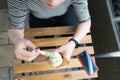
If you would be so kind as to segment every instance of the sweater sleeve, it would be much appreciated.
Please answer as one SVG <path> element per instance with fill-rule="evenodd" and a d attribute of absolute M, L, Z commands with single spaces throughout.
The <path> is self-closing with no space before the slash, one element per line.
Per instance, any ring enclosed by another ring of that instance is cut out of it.
<path fill-rule="evenodd" d="M 76 15 L 77 19 L 79 22 L 83 22 L 89 20 L 90 18 L 89 9 L 88 8 L 88 4 L 87 0 L 73 0 L 72 5 Z"/>
<path fill-rule="evenodd" d="M 25 0 L 7 0 L 8 5 L 9 19 L 9 28 L 16 29 L 24 29 L 25 27 L 25 21 L 27 17 L 28 10 L 26 5 L 25 4 Z"/>

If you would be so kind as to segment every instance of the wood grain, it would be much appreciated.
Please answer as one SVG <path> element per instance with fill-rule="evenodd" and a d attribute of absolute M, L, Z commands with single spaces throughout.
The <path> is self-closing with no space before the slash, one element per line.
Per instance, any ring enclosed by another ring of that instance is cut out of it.
<path fill-rule="evenodd" d="M 31 40 L 36 46 L 41 47 L 54 46 L 59 46 L 64 44 L 68 42 L 70 38 L 73 38 L 71 37 L 61 37 L 57 38 L 47 38 L 37 39 L 33 39 Z M 91 36 L 92 35 L 88 35 L 84 37 L 80 42 L 81 44 L 92 43 Z"/>
<path fill-rule="evenodd" d="M 93 74 L 95 75 L 88 76 L 84 70 L 80 70 L 78 71 L 74 71 L 64 72 L 54 73 L 41 75 L 31 76 L 27 76 L 14 79 L 17 80 L 77 80 L 82 79 L 93 78 L 94 76 L 94 78 L 98 77 L 97 73 Z"/>

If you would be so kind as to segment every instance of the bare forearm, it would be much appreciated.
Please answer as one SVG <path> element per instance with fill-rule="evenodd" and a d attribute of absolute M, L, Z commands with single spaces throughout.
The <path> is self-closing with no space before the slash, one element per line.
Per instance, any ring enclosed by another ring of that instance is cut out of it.
<path fill-rule="evenodd" d="M 88 21 L 84 22 L 79 24 L 76 31 L 74 35 L 74 39 L 78 41 L 79 43 L 85 35 L 89 32 L 91 25 L 91 20 Z"/>
<path fill-rule="evenodd" d="M 15 46 L 16 45 L 17 45 L 22 38 L 23 40 L 24 34 L 24 30 L 18 29 L 9 29 L 8 32 L 9 37 Z"/>

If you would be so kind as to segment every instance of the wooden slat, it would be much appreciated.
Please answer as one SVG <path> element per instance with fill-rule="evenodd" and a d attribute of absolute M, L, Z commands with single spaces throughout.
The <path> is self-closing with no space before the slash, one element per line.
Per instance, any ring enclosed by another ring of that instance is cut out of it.
<path fill-rule="evenodd" d="M 77 27 L 67 26 L 63 26 L 61 27 L 52 27 L 42 28 L 38 28 L 26 29 L 25 32 L 25 36 L 40 36 L 53 35 L 67 34 L 73 34 L 75 32 L 75 28 Z"/>
<path fill-rule="evenodd" d="M 86 47 L 80 47 L 74 50 L 72 56 L 76 56 L 82 52 L 86 50 L 89 54 L 94 54 L 94 51 L 93 46 L 88 46 Z M 44 59 L 49 57 L 43 56 L 38 56 L 37 59 Z M 21 61 L 15 57 L 15 56 L 14 54 L 14 59 L 18 61 L 18 60 Z M 44 50 L 47 51 L 51 51 L 51 49 L 46 49 L 48 50 Z"/>
<path fill-rule="evenodd" d="M 55 68 L 50 66 L 47 62 L 48 61 L 45 61 L 41 62 L 36 62 L 32 63 L 20 64 L 15 64 L 14 67 L 14 73 L 18 73 L 29 72 L 40 71 L 49 70 L 53 70 L 58 69 L 60 68 Z M 71 59 L 70 64 L 66 67 L 69 68 L 73 67 L 77 67 L 81 66 L 81 65 L 78 59 L 77 58 L 75 59 Z"/>
<path fill-rule="evenodd" d="M 39 71 L 52 70 L 56 70 L 60 68 L 56 68 L 51 66 L 46 62 L 48 61 L 44 61 L 42 62 L 37 62 L 31 63 L 19 64 L 15 64 L 14 67 L 14 73 L 18 73 L 31 72 Z M 76 57 L 75 59 L 71 59 L 69 65 L 68 65 L 64 68 L 69 68 L 78 67 L 82 67 L 82 66 L 78 59 Z M 95 58 L 93 57 L 92 57 L 94 61 L 95 63 Z"/>
<path fill-rule="evenodd" d="M 94 51 L 93 46 L 87 46 L 85 47 L 79 47 L 74 50 L 72 56 L 73 56 L 77 55 L 86 50 L 89 54 L 94 54 Z M 51 51 L 53 49 L 43 49 L 46 51 Z M 53 50 L 55 49 L 54 47 Z"/>
<path fill-rule="evenodd" d="M 80 47 L 74 50 L 72 56 L 76 56 L 80 54 L 81 53 L 86 50 L 89 54 L 94 54 L 94 51 L 93 46 L 88 46 L 90 47 Z M 36 58 L 47 58 L 44 56 L 39 56 Z M 47 51 L 51 51 L 49 50 L 44 50 Z"/>
<path fill-rule="evenodd" d="M 89 54 L 94 54 L 94 51 L 93 46 L 89 46 L 85 47 L 79 47 L 73 51 L 73 52 L 72 56 L 76 56 L 82 52 L 86 50 Z M 39 58 L 44 59 L 48 57 L 43 56 L 39 56 L 36 58 Z M 14 54 L 14 59 L 16 60 L 20 60 L 16 58 Z M 44 50 L 47 51 L 51 51 L 51 49 L 46 49 L 48 50 Z"/>
<path fill-rule="evenodd" d="M 81 53 L 86 50 L 89 54 L 94 54 L 94 51 L 93 46 L 88 46 L 90 47 L 80 47 L 74 50 L 74 51 L 72 55 L 73 56 L 75 56 Z"/>
<path fill-rule="evenodd" d="M 73 37 L 62 37 L 58 38 L 49 38 L 35 39 L 30 40 L 37 46 L 42 47 L 53 46 L 57 46 L 62 45 L 68 42 L 69 39 Z M 92 35 L 88 35 L 86 36 L 82 39 L 80 43 L 82 44 L 85 43 L 92 43 L 91 36 Z"/>
<path fill-rule="evenodd" d="M 94 75 L 88 76 L 84 70 L 80 70 L 78 71 L 72 71 L 66 72 L 54 73 L 41 75 L 31 76 L 27 76 L 19 78 L 14 79 L 16 80 L 76 80 L 90 78 L 96 78 L 98 76 L 96 72 Z"/>

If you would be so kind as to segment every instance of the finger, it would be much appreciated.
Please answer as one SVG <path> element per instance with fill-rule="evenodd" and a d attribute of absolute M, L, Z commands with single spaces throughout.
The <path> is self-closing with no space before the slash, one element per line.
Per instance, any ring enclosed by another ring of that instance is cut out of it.
<path fill-rule="evenodd" d="M 51 52 L 55 52 L 57 50 L 53 49 L 50 49 L 45 51 Z"/>
<path fill-rule="evenodd" d="M 29 62 L 35 59 L 35 57 L 33 58 L 29 58 L 19 55 L 18 55 L 15 57 L 21 60 L 28 61 L 29 61 Z"/>
<path fill-rule="evenodd" d="M 22 51 L 20 52 L 22 52 L 21 56 L 27 57 L 27 58 L 39 56 L 38 55 L 41 53 L 37 52 L 31 52 L 24 50 Z"/>
<path fill-rule="evenodd" d="M 62 65 L 64 66 L 59 66 L 56 68 L 62 69 L 67 67 L 67 65 Z"/>
<path fill-rule="evenodd" d="M 31 41 L 27 41 L 26 45 L 27 43 L 27 47 L 29 47 L 31 49 L 36 49 L 38 47 L 34 45 Z"/>
<path fill-rule="evenodd" d="M 17 53 L 16 58 L 27 61 L 31 61 L 36 58 L 39 54 L 34 56 L 30 56 L 32 57 L 28 56 L 30 57 L 26 56 L 28 57 L 18 54 Z"/>
<path fill-rule="evenodd" d="M 55 50 L 57 52 L 62 52 L 64 50 L 60 47 Z"/>

